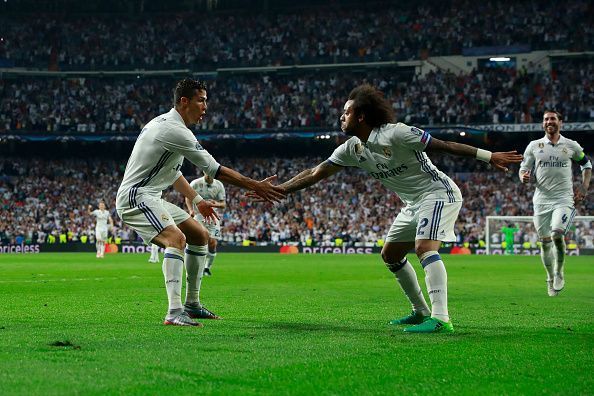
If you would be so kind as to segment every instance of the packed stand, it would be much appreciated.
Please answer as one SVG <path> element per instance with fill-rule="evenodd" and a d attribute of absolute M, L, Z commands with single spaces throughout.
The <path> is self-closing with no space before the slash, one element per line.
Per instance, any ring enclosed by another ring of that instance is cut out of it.
<path fill-rule="evenodd" d="M 380 88 L 391 101 L 398 119 L 403 122 L 423 126 L 475 124 L 527 123 L 540 122 L 543 109 L 553 107 L 559 109 L 567 122 L 594 121 L 594 62 L 560 61 L 552 72 L 502 69 L 488 69 L 460 75 L 438 71 L 421 76 L 413 76 L 398 69 L 383 69 L 365 72 L 322 72 L 285 75 L 271 74 L 230 75 L 207 81 L 209 100 L 206 119 L 197 127 L 197 132 L 224 130 L 228 131 L 313 129 L 338 130 L 338 122 L 344 102 L 352 88 L 360 83 L 368 82 Z M 167 112 L 172 106 L 171 92 L 176 80 L 169 78 L 136 78 L 132 79 L 86 78 L 30 79 L 0 79 L 0 132 L 20 133 L 29 132 L 53 134 L 138 133 L 144 124 L 157 115 Z"/>
<path fill-rule="evenodd" d="M 388 192 L 381 184 L 358 169 L 347 169 L 325 181 L 291 195 L 280 204 L 272 205 L 251 202 L 239 188 L 227 185 L 227 207 L 222 213 L 223 235 L 222 244 L 241 244 L 245 239 L 257 243 L 292 243 L 330 245 L 339 237 L 348 245 L 374 244 L 383 238 L 403 204 L 396 195 Z M 91 243 L 94 239 L 95 219 L 87 213 L 87 205 L 97 206 L 100 199 L 105 201 L 115 223 L 110 235 L 124 241 L 137 239 L 136 234 L 120 222 L 114 209 L 115 195 L 125 167 L 125 161 L 105 160 L 71 160 L 47 161 L 10 158 L 0 161 L 0 243 L 45 243 L 50 235 L 57 239 L 60 234 L 66 235 L 67 241 L 80 241 L 84 234 Z M 450 156 L 435 159 L 436 165 L 452 177 L 462 191 L 464 203 L 456 225 L 457 243 L 475 245 L 485 238 L 485 218 L 489 215 L 532 215 L 532 187 L 521 184 L 517 178 L 517 167 L 507 174 L 491 170 L 474 159 L 462 160 Z M 262 179 L 276 173 L 280 182 L 287 180 L 303 169 L 317 165 L 326 158 L 285 158 L 272 157 L 271 159 L 253 158 L 232 159 L 220 158 L 221 162 L 256 179 Z M 594 215 L 594 202 L 590 201 L 577 205 L 577 215 Z M 164 194 L 166 199 L 181 206 L 183 201 L 178 193 L 170 189 Z M 186 164 L 185 174 L 190 175 L 194 169 Z M 587 232 L 578 238 L 590 238 Z M 576 176 L 573 181 L 581 180 L 581 176 Z"/>
<path fill-rule="evenodd" d="M 539 0 L 476 2 L 468 0 L 433 1 L 421 2 L 376 2 L 373 7 L 334 6 L 274 11 L 268 14 L 256 13 L 245 10 L 236 13 L 122 14 L 93 15 L 67 14 L 7 14 L 0 17 L 4 38 L 0 43 L 0 62 L 15 67 L 36 67 L 54 70 L 170 69 L 212 70 L 222 67 L 233 67 L 408 60 L 440 55 L 457 55 L 470 48 L 489 46 L 523 46 L 531 50 L 567 49 L 575 51 L 591 50 L 594 45 L 594 29 L 591 23 L 593 10 L 591 2 L 580 0 L 542 4 Z"/>

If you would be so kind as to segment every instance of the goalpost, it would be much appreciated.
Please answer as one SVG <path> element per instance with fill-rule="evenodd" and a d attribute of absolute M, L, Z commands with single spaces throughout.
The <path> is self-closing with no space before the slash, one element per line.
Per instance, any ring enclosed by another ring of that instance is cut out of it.
<path fill-rule="evenodd" d="M 533 216 L 486 216 L 485 231 L 486 254 L 489 255 L 496 249 L 505 250 L 502 246 L 503 239 L 501 236 L 502 228 L 511 225 L 518 228 L 519 238 L 518 244 L 520 249 L 540 249 L 537 245 L 538 239 L 533 223 Z M 575 217 L 565 237 L 569 239 L 568 250 L 574 249 L 585 250 L 594 252 L 594 216 L 575 216 Z"/>

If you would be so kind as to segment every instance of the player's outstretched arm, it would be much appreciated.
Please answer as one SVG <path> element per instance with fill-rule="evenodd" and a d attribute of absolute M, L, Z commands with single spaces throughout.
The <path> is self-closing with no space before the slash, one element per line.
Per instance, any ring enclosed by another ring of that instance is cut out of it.
<path fill-rule="evenodd" d="M 521 163 L 523 156 L 516 151 L 502 152 L 492 152 L 474 147 L 469 145 L 454 142 L 444 141 L 434 138 L 432 138 L 429 143 L 426 150 L 428 152 L 435 152 L 446 153 L 458 156 L 470 157 L 474 157 L 478 159 L 491 164 L 501 170 L 506 172 L 509 170 L 506 166 L 512 163 Z"/>
<path fill-rule="evenodd" d="M 320 181 L 321 180 L 329 177 L 340 171 L 343 168 L 328 161 L 324 161 L 314 168 L 311 168 L 303 171 L 288 181 L 278 186 L 288 193 L 289 193 L 306 188 Z"/>
<path fill-rule="evenodd" d="M 278 186 L 273 185 L 271 182 L 276 179 L 276 175 L 267 178 L 261 181 L 257 181 L 245 176 L 234 170 L 224 166 L 221 166 L 217 175 L 216 178 L 221 181 L 227 183 L 253 191 L 257 195 L 264 200 L 270 202 L 278 202 L 286 197 L 286 194 L 284 190 Z"/>
<path fill-rule="evenodd" d="M 207 221 L 215 221 L 219 219 L 219 217 L 212 207 L 213 206 L 211 201 L 203 199 L 190 185 L 183 175 L 182 175 L 173 183 L 172 187 L 186 198 L 190 200 L 197 208 Z"/>

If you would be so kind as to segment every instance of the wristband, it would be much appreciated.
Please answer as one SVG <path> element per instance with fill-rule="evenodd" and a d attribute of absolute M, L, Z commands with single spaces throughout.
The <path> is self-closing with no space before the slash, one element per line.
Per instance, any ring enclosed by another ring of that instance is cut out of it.
<path fill-rule="evenodd" d="M 492 152 L 478 148 L 477 150 L 476 157 L 479 160 L 489 163 L 491 159 L 492 153 Z"/>
<path fill-rule="evenodd" d="M 192 201 L 193 204 L 197 206 L 200 202 L 204 200 L 203 197 L 201 197 L 198 193 Z"/>

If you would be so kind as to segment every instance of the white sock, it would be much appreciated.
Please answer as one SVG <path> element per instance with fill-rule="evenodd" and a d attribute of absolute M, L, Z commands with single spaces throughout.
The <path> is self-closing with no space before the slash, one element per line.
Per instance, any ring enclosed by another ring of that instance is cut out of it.
<path fill-rule="evenodd" d="M 182 279 L 183 273 L 183 262 L 184 264 L 183 252 L 179 249 L 168 247 L 165 251 L 162 267 L 165 280 L 165 284 L 167 292 L 169 305 L 169 313 L 173 310 L 181 310 L 182 306 L 181 299 Z"/>
<path fill-rule="evenodd" d="M 216 256 L 216 252 L 213 253 L 209 252 L 207 254 L 206 268 L 208 268 L 210 269 L 213 264 L 214 260 Z"/>
<path fill-rule="evenodd" d="M 159 249 L 158 245 L 154 244 L 152 244 L 151 249 L 151 261 L 159 261 L 159 253 L 158 249 Z"/>
<path fill-rule="evenodd" d="M 554 262 L 555 260 L 553 250 L 553 245 L 552 241 L 544 242 L 543 240 L 541 248 L 541 259 L 547 273 L 547 281 L 552 281 L 554 276 Z"/>
<path fill-rule="evenodd" d="M 96 241 L 95 246 L 96 244 L 96 249 L 97 255 L 100 255 L 101 250 L 100 246 L 100 242 L 98 241 Z"/>
<path fill-rule="evenodd" d="M 186 273 L 186 304 L 195 304 L 200 305 L 199 294 L 204 270 L 206 263 L 206 255 L 208 251 L 208 246 L 206 245 L 201 246 L 191 245 L 187 244 L 186 249 L 185 259 Z"/>
<path fill-rule="evenodd" d="M 100 245 L 100 253 L 102 257 L 105 253 L 105 242 L 101 242 Z"/>
<path fill-rule="evenodd" d="M 562 239 L 555 239 L 554 241 L 556 253 L 556 263 L 555 272 L 557 272 L 563 274 L 564 259 L 565 259 L 566 244 L 564 238 L 560 238 Z"/>
<path fill-rule="evenodd" d="M 430 316 L 430 311 L 424 297 L 415 272 L 414 268 L 405 257 L 399 264 L 400 268 L 395 271 L 394 273 L 404 293 L 410 302 L 413 310 L 417 313 L 420 313 L 426 316 Z"/>
<path fill-rule="evenodd" d="M 445 322 L 449 321 L 447 302 L 447 273 L 443 262 L 438 252 L 436 251 L 430 251 L 423 254 L 420 258 L 421 262 L 426 274 L 425 280 L 432 307 L 432 312 L 431 316 Z"/>

